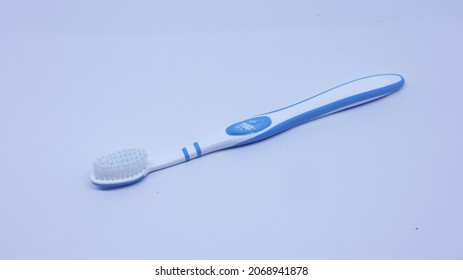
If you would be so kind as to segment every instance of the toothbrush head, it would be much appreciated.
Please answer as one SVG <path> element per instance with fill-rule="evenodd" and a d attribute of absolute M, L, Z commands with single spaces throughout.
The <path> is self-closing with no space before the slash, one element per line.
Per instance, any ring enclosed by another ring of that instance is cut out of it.
<path fill-rule="evenodd" d="M 95 184 L 101 187 L 117 187 L 131 184 L 143 179 L 146 174 L 147 164 L 147 153 L 141 149 L 126 149 L 103 156 L 94 161 L 93 166 L 94 170 L 90 177 L 91 181 Z"/>

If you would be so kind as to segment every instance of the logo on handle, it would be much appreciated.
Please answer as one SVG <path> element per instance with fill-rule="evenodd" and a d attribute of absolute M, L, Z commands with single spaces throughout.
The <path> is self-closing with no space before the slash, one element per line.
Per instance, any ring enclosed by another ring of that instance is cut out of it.
<path fill-rule="evenodd" d="M 258 116 L 260 117 L 256 117 L 235 123 L 230 126 L 226 128 L 226 133 L 229 135 L 233 136 L 237 136 L 248 135 L 256 133 L 270 126 L 272 122 L 270 118 L 266 116 Z"/>

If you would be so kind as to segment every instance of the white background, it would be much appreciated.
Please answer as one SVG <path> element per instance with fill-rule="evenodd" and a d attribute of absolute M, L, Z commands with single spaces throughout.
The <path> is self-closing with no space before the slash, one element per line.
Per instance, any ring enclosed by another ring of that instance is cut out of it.
<path fill-rule="evenodd" d="M 463 4 L 459 1 L 321 1 L 165 1 L 1 1 L 0 6 L 0 166 L 2 177 L 0 188 L 0 259 L 463 259 L 462 126 L 461 93 Z M 407 81 L 402 90 L 384 99 L 303 125 L 258 144 L 220 152 L 152 174 L 134 186 L 111 191 L 101 191 L 90 184 L 91 163 L 98 156 L 124 148 L 145 147 L 150 157 L 180 148 L 238 120 L 294 103 L 321 91 L 356 78 L 381 73 L 400 73 Z"/>

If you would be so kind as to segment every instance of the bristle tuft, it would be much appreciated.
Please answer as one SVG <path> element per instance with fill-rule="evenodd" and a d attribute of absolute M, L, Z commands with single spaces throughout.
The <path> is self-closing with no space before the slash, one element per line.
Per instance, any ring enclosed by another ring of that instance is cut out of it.
<path fill-rule="evenodd" d="M 112 180 L 123 179 L 131 177 L 138 175 L 146 168 L 147 164 L 147 154 L 144 150 L 140 149 L 126 149 L 98 158 L 94 163 L 94 175 L 96 179 L 101 180 Z"/>

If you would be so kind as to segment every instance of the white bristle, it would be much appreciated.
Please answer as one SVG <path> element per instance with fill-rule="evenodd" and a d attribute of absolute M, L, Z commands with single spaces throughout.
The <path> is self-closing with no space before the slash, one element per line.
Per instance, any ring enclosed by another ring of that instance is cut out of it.
<path fill-rule="evenodd" d="M 128 178 L 139 174 L 146 168 L 147 164 L 147 154 L 144 150 L 140 149 L 126 149 L 98 158 L 94 163 L 94 175 L 96 179 L 101 180 L 111 180 Z"/>

